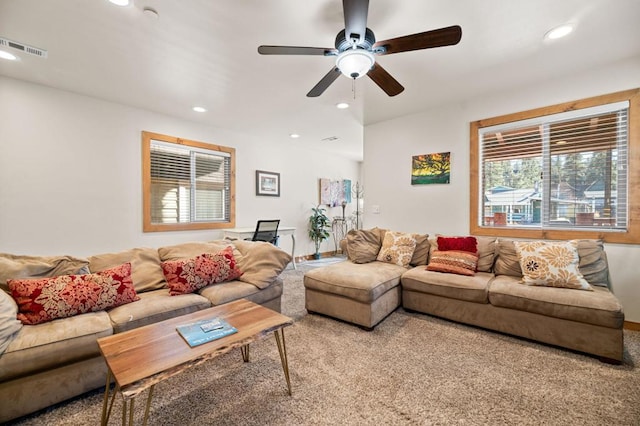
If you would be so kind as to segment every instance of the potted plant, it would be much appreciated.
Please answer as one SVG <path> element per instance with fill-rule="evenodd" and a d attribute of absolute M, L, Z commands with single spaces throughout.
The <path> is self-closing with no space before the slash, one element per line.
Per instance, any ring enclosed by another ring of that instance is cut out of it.
<path fill-rule="evenodd" d="M 315 245 L 315 250 L 314 259 L 320 259 L 320 246 L 322 242 L 330 237 L 330 234 L 327 229 L 330 228 L 330 221 L 325 213 L 325 209 L 319 206 L 312 208 L 312 213 L 309 219 L 309 236 Z"/>

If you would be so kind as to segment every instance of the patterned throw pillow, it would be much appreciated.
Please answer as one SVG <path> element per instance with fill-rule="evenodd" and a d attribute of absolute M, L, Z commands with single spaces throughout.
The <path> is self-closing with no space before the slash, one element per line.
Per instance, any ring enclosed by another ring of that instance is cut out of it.
<path fill-rule="evenodd" d="M 412 234 L 391 231 L 387 231 L 384 238 L 382 245 L 377 257 L 378 261 L 395 264 L 404 267 L 408 267 L 411 261 L 416 245 L 416 240 Z"/>
<path fill-rule="evenodd" d="M 8 285 L 12 295 L 19 307 L 18 319 L 25 324 L 38 324 L 60 318 L 64 318 L 84 313 L 104 310 L 139 300 L 132 283 L 131 274 L 131 263 L 126 263 L 113 268 L 91 274 L 79 275 L 66 275 L 48 278 L 32 279 L 17 279 L 8 281 Z"/>
<path fill-rule="evenodd" d="M 237 266 L 232 247 L 228 246 L 223 250 L 216 253 L 205 253 L 194 258 L 183 260 L 176 260 L 166 261 L 162 263 L 162 268 L 170 290 L 170 295 L 176 295 L 192 293 L 211 284 L 218 283 L 235 279 L 242 275 L 241 271 Z"/>
<path fill-rule="evenodd" d="M 445 251 L 435 250 L 431 256 L 427 269 L 428 271 L 432 271 L 457 274 L 461 275 L 472 276 L 475 274 L 478 258 L 477 254 L 466 251 L 456 250 L 449 250 Z"/>
<path fill-rule="evenodd" d="M 515 247 L 523 274 L 522 282 L 527 285 L 558 287 L 594 291 L 579 271 L 578 240 L 572 240 L 563 242 L 529 241 L 528 242 L 514 241 Z"/>

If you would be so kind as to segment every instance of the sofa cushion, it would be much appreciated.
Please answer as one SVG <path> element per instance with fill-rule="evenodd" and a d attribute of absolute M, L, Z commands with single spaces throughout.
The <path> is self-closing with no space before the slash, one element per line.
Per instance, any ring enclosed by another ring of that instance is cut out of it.
<path fill-rule="evenodd" d="M 23 325 L 17 318 L 18 307 L 14 299 L 7 294 L 4 290 L 0 290 L 0 356 L 2 355 Z"/>
<path fill-rule="evenodd" d="M 482 272 L 492 272 L 496 253 L 496 237 L 488 236 L 474 236 L 477 242 L 478 258 L 477 271 Z M 430 248 L 430 256 L 435 250 L 439 250 L 437 240 L 438 237 L 448 237 L 437 233 L 435 236 L 429 236 Z"/>
<path fill-rule="evenodd" d="M 234 244 L 239 251 L 241 255 L 238 259 L 238 266 L 243 273 L 238 280 L 254 285 L 259 288 L 263 289 L 269 286 L 280 274 L 292 259 L 290 254 L 268 242 L 236 240 Z"/>
<path fill-rule="evenodd" d="M 131 280 L 131 266 L 128 262 L 116 267 L 92 274 L 76 275 L 68 275 L 46 278 L 9 280 L 8 284 L 12 294 L 19 307 L 19 313 L 17 318 L 25 324 L 36 324 L 59 318 L 69 317 L 83 313 L 99 311 L 129 303 L 139 299 L 136 293 Z"/>
<path fill-rule="evenodd" d="M 404 290 L 436 295 L 453 299 L 463 300 L 478 303 L 488 303 L 488 289 L 489 283 L 494 276 L 492 273 L 480 272 L 476 272 L 474 276 L 468 276 L 430 271 L 423 266 L 410 269 L 402 275 L 402 286 Z"/>
<path fill-rule="evenodd" d="M 377 257 L 378 261 L 396 264 L 397 266 L 408 267 L 412 259 L 416 244 L 416 240 L 412 234 L 392 231 L 386 231 L 380 250 Z"/>
<path fill-rule="evenodd" d="M 205 253 L 196 257 L 191 259 L 166 261 L 162 263 L 162 268 L 166 278 L 170 291 L 170 296 L 194 292 L 208 285 L 236 279 L 242 274 L 241 270 L 237 267 L 232 247 L 230 246 L 216 253 Z"/>
<path fill-rule="evenodd" d="M 371 262 L 376 260 L 382 244 L 381 234 L 377 228 L 367 230 L 353 230 L 349 231 L 346 238 L 347 242 L 346 246 L 348 259 L 355 263 L 363 264 Z"/>
<path fill-rule="evenodd" d="M 586 239 L 580 239 L 578 243 L 579 269 L 583 276 L 590 285 L 608 287 L 609 283 L 608 264 L 602 240 Z M 500 238 L 497 243 L 495 267 L 494 271 L 496 275 L 505 275 L 517 277 L 522 277 L 522 271 L 514 244 L 514 240 Z"/>
<path fill-rule="evenodd" d="M 522 283 L 526 285 L 535 285 L 568 288 L 592 291 L 592 288 L 583 277 L 578 268 L 579 260 L 576 240 L 558 242 L 540 241 L 515 241 L 514 243 L 523 274 Z"/>
<path fill-rule="evenodd" d="M 140 300 L 123 306 L 117 307 L 108 311 L 109 316 L 115 333 L 121 332 L 193 312 L 210 307 L 211 303 L 206 298 L 194 293 L 175 296 L 170 296 L 168 288 L 146 292 L 139 294 Z"/>
<path fill-rule="evenodd" d="M 166 282 L 161 267 L 161 262 L 157 249 L 140 247 L 114 253 L 107 253 L 96 255 L 89 257 L 89 268 L 92 272 L 104 270 L 127 262 L 131 263 L 132 271 L 132 279 L 135 290 L 139 293 L 159 289 L 166 287 Z"/>
<path fill-rule="evenodd" d="M 215 253 L 220 251 L 229 246 L 233 246 L 232 241 L 227 241 L 219 240 L 212 242 L 190 242 L 178 244 L 170 246 L 161 247 L 157 249 L 161 262 L 173 260 L 180 260 L 193 258 L 204 253 Z M 240 256 L 240 252 L 234 252 L 234 256 Z"/>
<path fill-rule="evenodd" d="M 477 254 L 473 252 L 453 250 L 443 251 L 434 251 L 426 270 L 445 273 L 450 273 L 462 275 L 473 276 L 476 270 L 478 258 Z"/>
<path fill-rule="evenodd" d="M 345 261 L 336 264 L 314 269 L 305 273 L 304 278 L 304 284 L 305 288 L 338 295 L 365 303 L 370 303 L 394 287 L 399 285 L 401 276 L 407 269 L 394 264 L 376 261 L 364 265 L 354 263 L 350 261 Z"/>
<path fill-rule="evenodd" d="M 88 260 L 69 256 L 36 256 L 16 255 L 4 253 L 0 253 L 0 288 L 8 292 L 7 280 L 11 279 L 26 278 L 35 278 L 50 277 L 62 275 L 80 274 L 89 273 Z"/>
<path fill-rule="evenodd" d="M 507 308 L 535 313 L 553 317 L 618 329 L 622 328 L 624 317 L 622 306 L 617 299 L 606 287 L 594 287 L 592 291 L 576 291 L 564 288 L 560 288 L 522 285 L 517 277 L 502 275 L 495 278 L 491 283 L 489 289 L 489 299 L 492 305 Z"/>
<path fill-rule="evenodd" d="M 283 288 L 281 279 L 277 278 L 270 285 L 262 290 L 251 284 L 236 280 L 208 286 L 199 290 L 199 294 L 208 299 L 214 307 L 226 303 L 243 298 L 251 301 L 255 303 L 261 304 L 281 296 Z"/>
<path fill-rule="evenodd" d="M 411 260 L 410 265 L 414 266 L 425 265 L 427 264 L 429 255 L 430 248 L 430 244 L 428 238 L 428 234 L 412 234 L 416 241 L 416 246 Z"/>
<path fill-rule="evenodd" d="M 99 356 L 100 352 L 96 340 L 101 337 L 110 336 L 113 332 L 108 313 L 100 311 L 52 321 L 36 325 L 24 325 L 0 359 L 0 382 L 59 367 L 59 366 Z"/>

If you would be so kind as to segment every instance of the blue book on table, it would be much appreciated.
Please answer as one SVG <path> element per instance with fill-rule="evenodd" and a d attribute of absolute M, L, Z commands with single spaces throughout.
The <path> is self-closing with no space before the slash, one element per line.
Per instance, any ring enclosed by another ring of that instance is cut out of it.
<path fill-rule="evenodd" d="M 213 318 L 183 325 L 176 327 L 179 333 L 191 347 L 197 346 L 226 336 L 237 332 L 236 328 L 232 326 L 224 320 L 219 318 Z"/>

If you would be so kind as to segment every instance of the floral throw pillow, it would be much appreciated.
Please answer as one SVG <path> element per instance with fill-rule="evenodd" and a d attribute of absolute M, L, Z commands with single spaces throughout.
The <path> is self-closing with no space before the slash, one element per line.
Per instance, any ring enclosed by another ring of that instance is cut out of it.
<path fill-rule="evenodd" d="M 18 319 L 23 323 L 33 325 L 59 318 L 65 318 L 84 313 L 103 310 L 139 300 L 134 288 L 131 277 L 131 263 L 125 263 L 116 267 L 91 274 L 77 275 L 66 275 L 48 278 L 30 279 L 17 279 L 8 281 L 8 286 L 19 307 Z"/>
<path fill-rule="evenodd" d="M 237 266 L 236 260 L 233 254 L 233 248 L 230 245 L 223 250 L 216 253 L 205 253 L 190 259 L 166 261 L 162 263 L 162 268 L 170 290 L 170 295 L 177 295 L 191 293 L 211 284 L 218 283 L 235 279 L 241 276 L 242 272 Z"/>
<path fill-rule="evenodd" d="M 530 242 L 514 241 L 515 247 L 523 274 L 522 282 L 527 285 L 558 287 L 594 291 L 579 271 L 578 240 L 563 242 L 529 241 Z"/>
<path fill-rule="evenodd" d="M 431 256 L 427 269 L 429 271 L 458 274 L 459 275 L 473 276 L 476 270 L 478 259 L 477 254 L 461 250 L 449 250 L 445 251 L 435 250 Z"/>
<path fill-rule="evenodd" d="M 377 257 L 378 261 L 395 264 L 404 267 L 408 267 L 411 261 L 416 245 L 416 240 L 412 234 L 390 231 L 386 231 L 382 245 Z"/>

